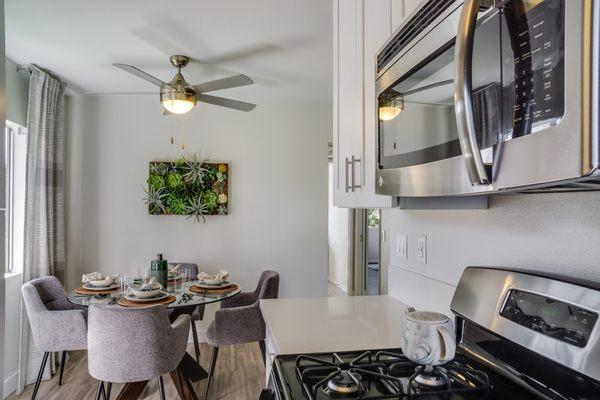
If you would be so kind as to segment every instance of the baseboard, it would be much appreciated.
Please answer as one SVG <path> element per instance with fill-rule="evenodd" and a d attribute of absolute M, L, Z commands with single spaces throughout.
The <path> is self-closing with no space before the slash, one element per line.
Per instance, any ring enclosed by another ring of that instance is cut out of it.
<path fill-rule="evenodd" d="M 15 372 L 4 380 L 4 388 L 3 399 L 5 399 L 10 395 L 17 389 L 18 377 L 18 371 L 15 371 Z"/>
<path fill-rule="evenodd" d="M 341 284 L 341 283 L 336 281 L 333 277 L 329 276 L 328 277 L 328 281 L 333 284 L 340 288 L 342 290 L 347 293 L 347 289 L 345 285 Z"/>

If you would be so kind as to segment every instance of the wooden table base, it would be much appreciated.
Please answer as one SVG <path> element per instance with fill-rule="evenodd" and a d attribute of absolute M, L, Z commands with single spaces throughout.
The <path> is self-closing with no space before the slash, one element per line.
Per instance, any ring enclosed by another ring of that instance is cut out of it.
<path fill-rule="evenodd" d="M 206 378 L 208 374 L 194 359 L 187 351 L 176 370 L 169 373 L 181 400 L 199 400 L 194 390 L 191 382 L 196 382 Z M 116 398 L 116 400 L 136 400 L 142 392 L 149 381 L 142 381 L 140 382 L 126 383 Z"/>

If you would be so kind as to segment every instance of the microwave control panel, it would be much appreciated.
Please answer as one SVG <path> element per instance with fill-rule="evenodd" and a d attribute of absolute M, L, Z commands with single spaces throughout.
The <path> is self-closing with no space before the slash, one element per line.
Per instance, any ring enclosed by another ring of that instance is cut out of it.
<path fill-rule="evenodd" d="M 503 76 L 508 114 L 505 118 L 505 132 L 512 132 L 512 138 L 533 133 L 546 127 L 557 124 L 564 113 L 564 0 L 517 0 L 508 2 L 503 11 L 505 16 L 503 30 Z"/>
<path fill-rule="evenodd" d="M 578 347 L 585 347 L 598 318 L 598 314 L 571 304 L 552 299 L 541 295 L 514 289 L 510 289 L 499 315 L 527 328 Z"/>

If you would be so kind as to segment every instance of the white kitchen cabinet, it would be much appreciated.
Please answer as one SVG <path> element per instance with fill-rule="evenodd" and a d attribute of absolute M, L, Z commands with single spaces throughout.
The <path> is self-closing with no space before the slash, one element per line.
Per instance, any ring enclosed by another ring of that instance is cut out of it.
<path fill-rule="evenodd" d="M 333 98 L 334 116 L 334 205 L 341 207 L 356 207 L 359 201 L 360 164 L 362 160 L 362 126 L 363 122 L 362 75 L 362 0 L 334 0 L 334 82 L 333 86 L 334 92 Z"/>
<path fill-rule="evenodd" d="M 397 30 L 404 19 L 405 14 L 404 11 L 404 6 L 405 0 L 391 0 L 391 31 L 394 32 Z"/>
<path fill-rule="evenodd" d="M 375 194 L 376 143 L 377 139 L 377 118 L 375 94 L 375 56 L 380 47 L 391 34 L 391 0 L 334 0 L 334 93 L 333 98 L 334 118 L 334 205 L 339 207 L 362 208 L 381 208 L 395 205 L 396 198 Z"/>

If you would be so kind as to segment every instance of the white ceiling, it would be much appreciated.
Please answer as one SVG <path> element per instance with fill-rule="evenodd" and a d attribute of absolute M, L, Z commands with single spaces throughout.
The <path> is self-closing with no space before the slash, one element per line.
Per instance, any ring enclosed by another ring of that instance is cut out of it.
<path fill-rule="evenodd" d="M 256 81 L 256 85 L 213 93 L 256 103 L 289 101 L 331 103 L 332 49 L 332 2 L 328 0 L 117 0 L 92 1 L 70 0 L 5 0 L 6 55 L 19 64 L 36 63 L 57 73 L 67 81 L 71 88 L 89 94 L 136 93 L 155 93 L 157 88 L 151 84 L 112 66 L 114 62 L 131 64 L 165 81 L 171 79 L 176 70 L 169 64 L 168 55 L 185 54 L 197 60 L 182 71 L 187 81 L 195 84 L 244 72 Z"/>

